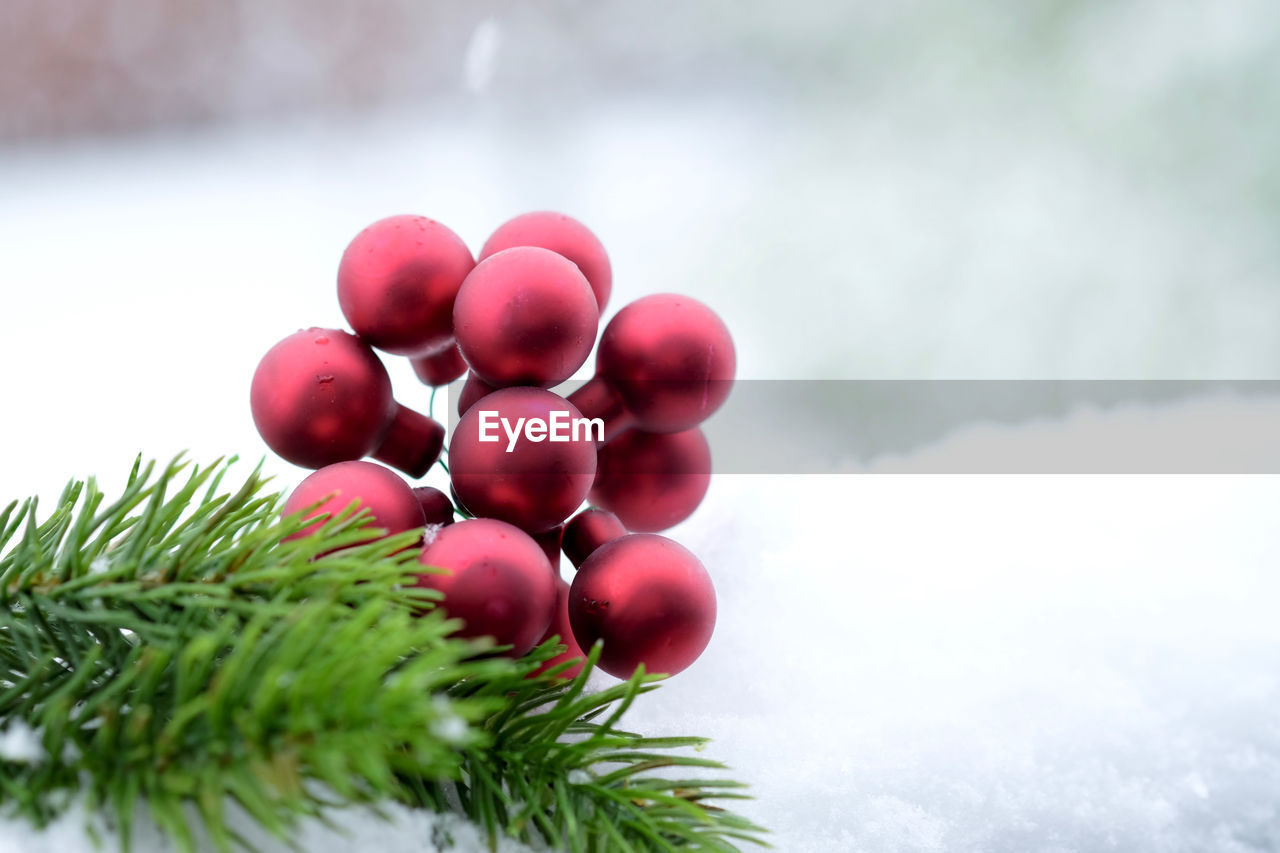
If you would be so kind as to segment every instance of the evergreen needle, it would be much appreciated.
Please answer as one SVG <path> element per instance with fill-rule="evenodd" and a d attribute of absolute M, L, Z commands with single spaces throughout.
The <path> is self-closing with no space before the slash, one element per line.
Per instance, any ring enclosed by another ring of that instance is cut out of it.
<path fill-rule="evenodd" d="M 657 685 L 645 674 L 592 694 L 585 686 L 600 649 L 592 650 L 582 675 L 566 683 L 536 669 L 562 649 L 552 640 L 518 661 L 494 655 L 488 643 L 456 637 L 457 624 L 433 608 L 433 594 L 413 586 L 418 531 L 370 541 L 366 514 L 347 510 L 325 521 L 314 536 L 287 539 L 305 525 L 300 514 L 281 519 L 282 496 L 268 492 L 259 468 L 230 492 L 221 487 L 234 458 L 200 469 L 180 457 L 164 467 L 137 458 L 120 498 L 108 504 L 94 480 L 70 482 L 46 520 L 38 520 L 36 499 L 7 504 L 0 516 L 0 732 L 38 737 L 40 750 L 0 753 L 0 810 L 44 826 L 78 796 L 114 819 L 122 848 L 128 850 L 138 803 L 182 851 L 197 848 L 191 818 L 198 815 L 205 836 L 219 850 L 250 849 L 225 818 L 229 800 L 266 830 L 287 842 L 301 817 L 320 817 L 335 807 L 395 801 L 431 810 L 459 812 L 480 826 L 494 845 L 501 836 L 567 850 L 732 851 L 739 840 L 761 845 L 764 830 L 716 804 L 743 797 L 740 784 L 722 779 L 680 777 L 680 771 L 721 767 L 680 751 L 703 744 L 698 738 L 647 738 L 615 728 L 629 705 Z"/>

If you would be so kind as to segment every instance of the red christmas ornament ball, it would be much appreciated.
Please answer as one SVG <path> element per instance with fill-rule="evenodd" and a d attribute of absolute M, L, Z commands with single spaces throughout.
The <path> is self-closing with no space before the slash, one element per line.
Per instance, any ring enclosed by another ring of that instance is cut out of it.
<path fill-rule="evenodd" d="M 451 344 L 453 304 L 462 282 L 475 265 L 470 251 L 462 240 L 444 225 L 422 216 L 402 215 L 382 219 L 361 231 L 348 246 L 339 265 L 337 284 L 339 304 L 353 331 L 370 344 L 391 354 L 409 356 L 425 355 Z"/>
<path fill-rule="evenodd" d="M 442 528 L 433 541 L 424 547 L 419 558 L 423 565 L 446 570 L 444 574 L 425 573 L 418 575 L 418 586 L 440 591 L 445 597 L 440 607 L 450 616 L 463 620 L 465 625 L 459 634 L 469 637 L 492 636 L 499 645 L 511 645 L 510 655 L 519 656 L 528 652 L 545 633 L 554 615 L 556 599 L 556 578 L 541 548 L 527 534 L 504 522 L 490 519 L 470 519 Z"/>
<path fill-rule="evenodd" d="M 379 465 L 362 461 L 345 461 L 326 466 L 305 477 L 285 501 L 283 515 L 297 513 L 318 502 L 318 506 L 303 517 L 310 518 L 326 513 L 331 519 L 354 502 L 360 507 L 368 509 L 372 517 L 369 522 L 374 528 L 383 528 L 389 535 L 424 526 L 424 516 L 420 505 L 407 483 L 393 472 Z M 288 538 L 295 538 L 312 535 L 319 530 L 322 522 L 318 520 Z"/>
<path fill-rule="evenodd" d="M 612 280 L 611 264 L 603 245 L 593 232 L 579 221 L 561 213 L 549 211 L 535 211 L 518 216 L 501 225 L 490 237 L 481 250 L 479 261 L 508 248 L 524 246 L 542 247 L 561 255 L 574 263 L 586 278 L 596 298 L 598 312 L 602 314 L 611 292 Z"/>
<path fill-rule="evenodd" d="M 449 497 L 438 489 L 428 486 L 412 488 L 412 493 L 423 514 L 423 524 L 428 525 L 437 525 L 441 526 L 454 523 L 454 507 Z"/>
<path fill-rule="evenodd" d="M 477 265 L 461 286 L 454 307 L 454 330 L 458 345 L 471 370 L 488 384 L 498 387 L 531 385 L 548 388 L 566 380 L 585 362 L 596 337 L 599 310 L 587 280 L 572 262 L 549 250 L 535 247 L 518 247 L 495 253 Z"/>
<path fill-rule="evenodd" d="M 559 577 L 561 548 L 564 525 L 556 525 L 550 529 L 536 534 L 532 534 L 532 537 L 543 550 L 555 574 Z"/>
<path fill-rule="evenodd" d="M 350 334 L 335 330 L 312 328 L 287 337 L 270 349 L 257 367 L 251 384 L 251 410 L 256 425 L 265 442 L 285 460 L 306 467 L 319 468 L 332 463 L 357 459 L 372 452 L 385 429 L 391 398 L 391 383 L 385 369 L 372 350 Z"/>
<path fill-rule="evenodd" d="M 269 350 L 255 370 L 250 390 L 252 418 L 265 442 L 283 459 L 299 466 L 314 468 L 371 455 L 415 477 L 423 476 L 439 455 L 445 431 L 439 423 L 395 403 L 385 367 L 370 347 L 355 336 L 343 331 L 313 327 L 285 338 Z"/>
<path fill-rule="evenodd" d="M 477 402 L 497 389 L 482 380 L 473 373 L 468 373 L 467 378 L 458 396 L 457 409 L 459 416 L 463 415 Z"/>
<path fill-rule="evenodd" d="M 590 502 L 615 513 L 628 530 L 635 532 L 656 532 L 664 530 L 686 519 L 699 506 L 709 486 L 711 471 L 710 447 L 701 429 L 694 428 L 680 432 L 663 434 L 632 430 L 623 433 L 600 449 L 596 476 L 589 498 Z"/>
<path fill-rule="evenodd" d="M 676 674 L 691 665 L 707 646 L 713 631 L 716 613 L 715 589 L 701 561 L 678 543 L 656 534 L 640 533 L 619 537 L 600 546 L 583 563 L 572 582 L 568 605 L 570 623 L 580 648 L 589 649 L 598 640 L 604 640 L 599 667 L 615 677 L 629 678 L 641 663 L 651 673 Z"/>
<path fill-rule="evenodd" d="M 557 578 L 557 592 L 553 619 L 545 634 L 535 645 L 539 645 L 555 636 L 559 637 L 559 642 L 566 647 L 564 651 L 543 663 L 536 672 L 541 673 L 559 664 L 575 660 L 578 661 L 556 676 L 563 679 L 571 679 L 580 674 L 586 654 L 576 641 L 569 621 L 568 608 L 569 584 Z"/>
<path fill-rule="evenodd" d="M 585 499 L 596 472 L 596 447 L 583 430 L 578 431 L 578 440 L 553 441 L 545 429 L 541 441 L 531 436 L 534 421 L 549 427 L 556 423 L 571 423 L 581 417 L 577 409 L 558 395 L 540 388 L 522 387 L 497 390 L 463 414 L 454 431 L 449 448 L 449 463 L 452 486 L 462 505 L 474 516 L 504 520 L 534 535 L 561 524 Z M 488 423 L 487 435 L 495 440 L 481 441 L 483 423 Z M 508 437 L 507 428 L 518 431 L 514 444 Z M 571 426 L 561 433 L 572 439 Z"/>
<path fill-rule="evenodd" d="M 690 297 L 674 294 L 654 294 L 637 300 L 622 308 L 606 326 L 597 349 L 596 376 L 569 398 L 588 416 L 606 419 L 605 442 L 624 430 L 632 427 L 658 433 L 678 432 L 698 425 L 717 410 L 729 394 L 736 367 L 735 349 L 728 328 L 711 309 Z"/>
<path fill-rule="evenodd" d="M 599 508 L 590 508 L 578 514 L 564 525 L 561 542 L 563 552 L 575 567 L 580 567 L 593 552 L 606 542 L 627 535 L 628 531 L 614 513 Z"/>
<path fill-rule="evenodd" d="M 467 372 L 467 365 L 456 345 L 451 342 L 447 347 L 430 355 L 413 358 L 410 362 L 417 376 L 424 384 L 435 387 L 446 385 Z"/>

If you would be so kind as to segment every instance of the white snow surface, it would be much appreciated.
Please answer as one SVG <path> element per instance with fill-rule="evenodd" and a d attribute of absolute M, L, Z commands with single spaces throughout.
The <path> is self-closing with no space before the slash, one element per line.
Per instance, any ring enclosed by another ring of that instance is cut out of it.
<path fill-rule="evenodd" d="M 375 850 L 379 853 L 433 853 L 443 851 L 489 850 L 474 826 L 457 817 L 424 812 L 390 804 L 380 808 L 381 815 L 370 809 L 351 809 L 335 814 L 332 827 L 316 821 L 305 822 L 295 838 L 296 848 L 290 848 L 268 837 L 232 809 L 229 813 L 245 836 L 261 850 L 279 853 L 292 849 L 316 853 L 344 853 L 355 850 Z M 76 803 L 43 831 L 35 831 L 27 824 L 16 822 L 0 823 L 0 853 L 73 853 L 118 849 L 118 837 L 99 815 L 88 815 L 81 804 Z M 177 849 L 150 824 L 140 820 L 135 829 L 133 849 L 168 853 Z M 500 839 L 496 853 L 522 853 L 530 848 L 507 839 Z M 93 848 L 86 834 L 87 825 L 94 826 L 105 842 L 102 848 Z M 201 839 L 201 852 L 212 851 L 206 839 Z"/>
<path fill-rule="evenodd" d="M 39 739 L 39 733 L 20 719 L 10 723 L 0 735 L 0 759 L 23 764 L 33 764 L 41 762 L 45 755 Z"/>
<path fill-rule="evenodd" d="M 1266 178 L 1276 172 L 1275 127 L 1267 106 L 1276 16 L 1262 0 L 1185 5 L 1133 0 L 1092 6 L 1042 62 L 1020 31 L 973 51 L 972 28 L 1011 20 L 1005 11 L 906 3 L 925 30 L 901 35 L 895 62 L 844 50 L 867 67 L 851 89 L 779 88 L 752 100 L 698 88 L 521 112 L 488 100 L 518 68 L 505 51 L 521 41 L 500 21 L 473 33 L 465 79 L 475 95 L 377 116 L 25 148 L 0 154 L 4 396 L 0 504 L 35 492 L 51 502 L 69 476 L 100 475 L 104 490 L 117 490 L 135 453 L 162 458 L 185 447 L 200 462 L 228 452 L 266 454 L 248 415 L 248 377 L 268 346 L 301 326 L 343 324 L 332 286 L 342 247 L 365 224 L 394 212 L 437 216 L 477 249 L 498 222 L 525 209 L 565 209 L 596 229 L 614 260 L 615 292 L 607 313 L 650 291 L 684 291 L 714 306 L 736 335 L 740 376 L 751 378 L 1274 378 L 1280 352 L 1280 218 Z M 1054 853 L 1280 850 L 1280 476 L 975 476 L 926 473 L 990 454 L 1084 453 L 1134 436 L 1134 414 L 1110 411 L 1015 427 L 977 427 L 892 460 L 849 460 L 843 477 L 717 477 L 699 513 L 669 533 L 704 559 L 719 590 L 718 631 L 702 660 L 633 708 L 628 725 L 653 734 L 702 734 L 758 798 L 741 809 L 768 827 L 778 851 Z M 466 824 L 388 806 L 389 823 L 363 810 L 336 816 L 346 835 L 309 823 L 296 841 L 307 852 L 432 850 L 439 825 L 464 853 L 480 847 Z M 74 809 L 44 832 L 0 818 L 0 853 L 77 853 L 88 848 L 84 814 Z M 1140 424 L 1188 441 L 1211 412 L 1170 405 Z M 422 410 L 427 397 L 402 359 L 389 365 L 401 402 Z M 10 726 L 3 748 L 31 748 L 31 733 Z M 269 458 L 283 489 L 304 472 Z M 144 825 L 136 850 L 166 849 Z M 863 3 L 873 18 L 899 7 Z"/>
<path fill-rule="evenodd" d="M 787 851 L 1130 851 L 1268 851 L 1280 847 L 1280 623 L 1274 611 L 1280 596 L 1280 531 L 1275 523 L 1280 476 L 993 476 L 898 473 L 799 477 L 722 476 L 716 480 L 700 512 L 670 533 L 702 557 L 717 582 L 719 617 L 713 644 L 696 664 L 634 707 L 627 726 L 654 734 L 702 734 L 715 739 L 704 754 L 727 761 L 758 798 L 741 808 L 773 831 L 776 848 Z M 362 809 L 337 815 L 342 832 L 309 822 L 298 837 L 303 849 L 317 853 L 355 849 L 432 850 L 434 826 L 448 827 L 460 852 L 482 849 L 472 829 L 456 822 L 389 808 L 390 823 Z M 19 822 L 0 823 L 0 852 L 85 850 L 84 815 L 74 810 L 41 835 Z M 1100 414 L 1007 429 L 1010 440 L 1099 441 Z M 1187 405 L 1166 407 L 1163 421 L 1172 435 L 1201 413 Z M 138 840 L 139 851 L 166 849 L 149 829 Z M 931 470 L 941 451 L 927 447 L 914 457 Z M 964 456 L 964 438 L 939 444 Z M 895 459 L 887 470 L 910 471 L 910 459 Z M 1132 428 L 1119 413 L 1116 430 Z"/>
<path fill-rule="evenodd" d="M 1275 523 L 1280 477 L 1070 477 L 912 475 L 829 478 L 720 478 L 702 515 L 676 534 L 716 572 L 721 616 L 713 645 L 702 659 L 631 716 L 632 726 L 705 732 L 759 799 L 748 811 L 775 830 L 780 849 L 791 851 L 1260 851 L 1280 849 L 1279 622 L 1273 614 L 1280 588 L 1280 534 Z"/>

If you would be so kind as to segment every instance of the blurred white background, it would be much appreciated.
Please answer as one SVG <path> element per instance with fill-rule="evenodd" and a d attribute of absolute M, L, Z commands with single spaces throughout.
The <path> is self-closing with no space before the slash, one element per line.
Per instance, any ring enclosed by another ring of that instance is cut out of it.
<path fill-rule="evenodd" d="M 417 212 L 445 221 L 477 250 L 493 226 L 525 209 L 560 208 L 592 226 L 610 249 L 616 276 L 610 312 L 643 293 L 678 289 L 713 305 L 734 331 L 744 378 L 1277 378 L 1280 342 L 1280 6 L 1258 0 L 1189 3 L 977 0 L 882 3 L 367 2 L 0 2 L 0 7 L 0 363 L 4 368 L 0 496 L 53 495 L 70 475 L 123 476 L 133 456 L 266 454 L 248 416 L 248 379 L 264 350 L 297 327 L 341 324 L 333 280 L 344 245 L 364 225 L 390 213 Z M 729 478 L 713 486 L 705 509 L 673 534 L 702 551 L 722 591 L 721 633 L 710 654 L 642 714 L 654 728 L 710 733 L 762 797 L 751 813 L 779 829 L 781 850 L 1267 850 L 1277 845 L 1279 631 L 1273 628 L 1276 478 L 871 478 Z M 426 392 L 402 363 L 391 364 L 401 403 L 424 409 Z M 270 459 L 287 487 L 301 472 Z"/>
<path fill-rule="evenodd" d="M 36 407 L 50 416 L 9 418 L 10 445 L 27 449 L 2 472 L 13 494 L 51 487 L 46 474 L 90 470 L 140 447 L 155 455 L 186 446 L 200 455 L 258 448 L 243 400 L 253 363 L 273 341 L 301 326 L 340 323 L 332 282 L 342 247 L 365 223 L 397 211 L 440 218 L 477 248 L 495 224 L 527 208 L 563 208 L 595 228 L 612 252 L 618 283 L 611 310 L 642 293 L 674 288 L 699 297 L 722 313 L 740 341 L 741 376 L 760 378 L 1274 378 L 1280 354 L 1280 130 L 1280 15 L 1270 3 L 998 2 L 884 4 L 771 4 L 481 3 L 460 7 L 379 0 L 354 9 L 330 3 L 53 4 L 7 0 L 0 70 L 0 231 L 6 299 L 3 351 L 9 408 Z"/>

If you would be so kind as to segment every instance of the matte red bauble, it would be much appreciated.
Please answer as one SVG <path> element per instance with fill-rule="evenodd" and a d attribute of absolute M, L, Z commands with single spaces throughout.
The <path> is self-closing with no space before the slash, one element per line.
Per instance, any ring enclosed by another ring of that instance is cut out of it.
<path fill-rule="evenodd" d="M 271 348 L 258 365 L 251 384 L 251 408 L 254 422 L 266 443 L 282 458 L 301 467 L 317 468 L 370 455 L 415 477 L 422 477 L 439 456 L 445 429 L 432 419 L 397 404 L 392 397 L 390 380 L 381 361 L 369 346 L 355 336 L 339 330 L 312 328 L 292 334 Z"/>
<path fill-rule="evenodd" d="M 410 362 L 417 376 L 424 384 L 435 387 L 443 386 L 457 379 L 467 372 L 467 365 L 456 345 L 451 342 L 447 347 L 434 354 L 411 359 Z"/>
<path fill-rule="evenodd" d="M 459 634 L 469 637 L 492 636 L 499 645 L 511 645 L 510 655 L 519 656 L 528 652 L 545 633 L 554 615 L 556 596 L 556 579 L 541 549 L 527 534 L 504 522 L 488 519 L 471 519 L 441 529 L 432 542 L 424 547 L 419 558 L 422 565 L 448 570 L 442 574 L 419 574 L 418 586 L 440 591 L 445 597 L 440 606 L 449 616 L 463 620 L 465 625 Z"/>
<path fill-rule="evenodd" d="M 586 278 L 596 298 L 599 314 L 603 312 L 611 292 L 612 272 L 608 256 L 600 240 L 582 223 L 566 215 L 549 211 L 535 211 L 518 216 L 501 225 L 484 244 L 479 256 L 480 261 L 504 249 L 522 246 L 534 246 L 551 250 L 573 262 Z"/>
<path fill-rule="evenodd" d="M 545 428 L 539 440 L 529 424 L 540 421 L 544 428 L 556 423 L 571 424 L 582 416 L 574 407 L 558 395 L 539 388 L 523 387 L 497 390 L 463 414 L 453 433 L 448 456 L 452 485 L 462 505 L 474 516 L 501 519 L 532 533 L 541 533 L 561 523 L 582 503 L 589 490 L 596 471 L 596 449 L 585 430 L 578 430 L 578 440 L 555 441 Z M 486 432 L 491 441 L 482 441 L 481 424 L 488 424 Z M 518 433 L 514 441 L 508 436 L 508 428 Z M 573 438 L 571 428 L 560 433 Z"/>
<path fill-rule="evenodd" d="M 687 518 L 700 504 L 709 486 L 711 470 L 711 454 L 707 440 L 699 428 L 664 434 L 632 430 L 625 432 L 600 449 L 596 477 L 588 499 L 591 503 L 614 512 L 627 529 L 636 532 L 656 532 L 664 530 Z"/>
<path fill-rule="evenodd" d="M 459 416 L 463 415 L 478 401 L 493 392 L 495 388 L 482 380 L 473 373 L 469 373 L 465 382 L 458 396 L 457 409 Z"/>
<path fill-rule="evenodd" d="M 440 350 L 452 341 L 452 308 L 461 283 L 475 265 L 471 253 L 463 241 L 446 226 L 422 216 L 402 215 L 379 220 L 361 231 L 348 246 L 341 259 L 337 277 L 338 299 L 344 315 L 355 333 L 371 345 L 395 355 L 423 355 Z"/>
<path fill-rule="evenodd" d="M 698 425 L 717 410 L 728 396 L 736 368 L 735 350 L 728 329 L 716 314 L 697 300 L 676 294 L 658 294 L 641 298 L 624 307 L 606 326 L 597 349 L 596 376 L 569 397 L 586 416 L 606 419 L 605 442 L 627 429 L 636 428 L 659 433 L 679 432 Z"/>
<path fill-rule="evenodd" d="M 543 550 L 555 575 L 559 578 L 561 547 L 564 525 L 557 525 L 548 530 L 531 535 Z"/>
<path fill-rule="evenodd" d="M 520 247 L 500 251 L 479 263 L 463 283 L 454 306 L 454 330 L 460 350 L 472 371 L 494 387 L 527 386 L 549 387 L 568 379 L 585 361 L 595 340 L 598 323 L 598 311 L 594 295 L 584 276 L 572 262 L 544 248 Z"/>
<path fill-rule="evenodd" d="M 606 510 L 591 508 L 578 514 L 565 524 L 562 536 L 562 548 L 564 553 L 575 567 L 580 567 L 587 557 L 606 542 L 624 536 L 628 532 L 616 515 Z"/>
<path fill-rule="evenodd" d="M 413 487 L 412 492 L 423 513 L 423 524 L 428 525 L 446 525 L 454 523 L 454 507 L 449 497 L 438 489 L 429 486 Z"/>
<path fill-rule="evenodd" d="M 619 678 L 629 678 L 641 663 L 647 672 L 675 674 L 690 666 L 707 646 L 713 631 L 716 613 L 715 592 L 709 575 L 695 556 L 677 543 L 659 535 L 640 533 L 617 538 L 597 548 L 580 567 L 571 586 L 568 611 L 573 631 L 580 648 L 590 648 L 598 640 L 604 640 L 599 668 Z"/>
<path fill-rule="evenodd" d="M 326 466 L 305 477 L 289 496 L 283 507 L 283 515 L 297 513 L 319 502 L 319 506 L 303 517 L 310 518 L 326 513 L 331 519 L 353 502 L 370 512 L 369 524 L 392 534 L 424 526 L 424 516 L 420 505 L 409 486 L 403 479 L 385 467 L 364 461 L 345 461 Z M 295 538 L 312 535 L 320 529 L 322 521 L 315 521 L 289 538 Z"/>
<path fill-rule="evenodd" d="M 539 645 L 555 636 L 559 638 L 559 642 L 566 647 L 564 651 L 550 659 L 540 666 L 536 672 L 541 673 L 559 664 L 571 661 L 578 661 L 556 676 L 563 679 L 571 679 L 580 674 L 586 654 L 577 644 L 569 621 L 567 604 L 570 586 L 566 581 L 556 579 L 557 592 L 553 619 L 545 634 L 535 645 Z"/>

